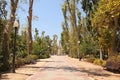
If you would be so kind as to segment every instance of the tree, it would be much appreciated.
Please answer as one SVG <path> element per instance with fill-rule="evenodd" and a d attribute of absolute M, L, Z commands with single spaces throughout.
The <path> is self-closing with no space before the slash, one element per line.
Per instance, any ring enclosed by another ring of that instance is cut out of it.
<path fill-rule="evenodd" d="M 69 54 L 69 32 L 67 26 L 66 28 L 63 22 L 62 28 L 63 26 L 63 30 L 61 34 L 61 43 L 63 50 L 63 51 L 65 54 Z"/>
<path fill-rule="evenodd" d="M 69 37 L 67 41 L 65 43 L 66 45 L 67 42 L 67 46 L 69 43 L 69 51 L 70 49 L 69 53 L 70 51 L 69 55 L 73 57 L 78 57 L 79 55 L 79 46 L 78 42 L 80 39 L 80 25 L 81 27 L 80 22 L 81 15 L 78 8 L 78 6 L 79 0 L 65 0 L 62 6 L 62 10 L 64 18 L 64 24 L 62 25 L 63 29 L 63 33 L 62 34 L 65 39 L 65 35 L 69 35 Z M 65 46 L 64 44 L 64 48 Z M 67 36 L 66 37 L 67 39 Z"/>
<path fill-rule="evenodd" d="M 37 39 L 39 35 L 38 29 L 36 27 L 35 30 L 35 36 L 34 37 L 37 42 Z"/>
<path fill-rule="evenodd" d="M 52 47 L 52 54 L 57 54 L 58 49 L 57 42 L 58 37 L 55 33 L 53 36 L 52 45 L 51 43 Z"/>
<path fill-rule="evenodd" d="M 5 1 L 0 1 L 0 69 L 1 71 L 2 69 L 1 65 L 2 67 L 4 65 L 3 61 L 4 63 L 3 59 L 3 55 L 5 54 L 2 53 L 2 49 L 3 45 L 2 47 L 3 37 L 4 27 L 6 23 L 6 16 L 7 12 L 5 8 L 6 8 L 7 2 Z"/>
<path fill-rule="evenodd" d="M 83 10 L 86 14 L 86 24 L 88 31 L 92 31 L 91 19 L 93 14 L 97 7 L 99 0 L 82 0 L 81 2 Z"/>
<path fill-rule="evenodd" d="M 113 54 L 117 53 L 116 46 L 116 41 L 117 37 L 116 32 L 117 34 L 117 30 L 119 27 L 119 22 L 120 14 L 119 16 L 120 12 L 119 13 L 120 7 L 119 9 L 120 5 L 120 1 L 118 0 L 113 0 L 115 1 L 111 0 L 100 0 L 97 10 L 94 15 L 94 17 L 92 21 L 92 23 L 94 27 L 95 28 L 97 29 L 99 36 L 98 35 L 100 43 L 100 44 L 108 49 L 108 51 L 109 57 L 115 55 Z"/>
<path fill-rule="evenodd" d="M 36 38 L 34 42 L 33 43 L 33 47 L 34 45 L 33 49 L 33 53 L 31 54 L 37 55 L 40 59 L 43 58 L 49 58 L 51 53 L 51 43 L 52 41 L 48 35 L 46 36 L 44 35 L 45 31 L 43 31 L 41 37 L 37 35 L 39 34 L 37 33 L 38 31 L 36 28 L 36 33 L 35 34 Z"/>
<path fill-rule="evenodd" d="M 28 27 L 29 39 L 28 43 L 29 45 L 29 49 L 28 47 L 29 51 L 28 49 L 30 55 L 32 52 L 32 41 L 33 43 L 32 38 L 32 12 L 33 4 L 33 0 L 29 0 L 29 16 L 27 16 L 28 22 Z"/>
<path fill-rule="evenodd" d="M 86 21 L 85 21 L 87 29 L 88 29 L 89 33 L 91 36 L 90 40 L 89 38 L 90 41 L 95 40 L 93 41 L 97 42 L 96 36 L 97 32 L 93 27 L 92 25 L 92 21 L 91 21 L 96 10 L 97 10 L 98 4 L 98 2 L 101 0 L 82 0 L 81 2 L 83 10 L 86 14 Z M 102 48 L 100 44 L 96 44 L 100 46 L 100 58 L 101 60 L 103 55 L 102 54 Z"/>

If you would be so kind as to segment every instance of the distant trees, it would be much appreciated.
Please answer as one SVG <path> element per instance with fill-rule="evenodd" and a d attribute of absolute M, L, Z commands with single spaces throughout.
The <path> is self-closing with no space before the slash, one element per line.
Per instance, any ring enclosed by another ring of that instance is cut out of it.
<path fill-rule="evenodd" d="M 73 0 L 65 0 L 62 6 L 62 10 L 64 18 L 64 21 L 62 25 L 63 29 L 62 35 L 61 33 L 63 39 L 62 40 L 61 42 L 64 47 L 62 48 L 66 48 L 67 51 L 68 51 L 67 49 L 69 49 L 69 55 L 73 57 L 79 57 L 79 49 L 78 45 L 79 47 L 78 41 L 80 41 L 80 34 L 79 34 L 80 32 L 78 28 L 82 27 L 81 26 L 80 24 L 81 14 L 79 11 L 78 6 L 77 6 L 79 1 Z M 69 48 L 68 46 L 69 44 Z"/>
<path fill-rule="evenodd" d="M 53 55 L 57 54 L 58 50 L 58 47 L 57 42 L 58 36 L 55 34 L 54 33 L 53 38 L 51 45 L 52 49 L 52 53 Z"/>
<path fill-rule="evenodd" d="M 48 35 L 46 36 L 43 34 L 46 32 L 43 31 L 41 36 L 38 35 L 38 31 L 36 27 L 35 29 L 36 33 L 35 31 L 36 35 L 35 33 L 35 39 L 33 43 L 33 50 L 32 54 L 36 55 L 40 58 L 49 58 L 50 56 L 51 53 L 52 55 L 52 46 L 51 48 L 52 44 L 51 46 L 52 42 L 52 41 Z"/>

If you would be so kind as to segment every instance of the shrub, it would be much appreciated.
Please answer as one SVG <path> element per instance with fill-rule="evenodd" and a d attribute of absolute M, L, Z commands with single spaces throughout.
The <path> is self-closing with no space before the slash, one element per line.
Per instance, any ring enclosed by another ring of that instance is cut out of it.
<path fill-rule="evenodd" d="M 95 59 L 94 57 L 89 57 L 91 58 L 87 58 L 87 61 L 93 63 Z"/>
<path fill-rule="evenodd" d="M 104 66 L 105 66 L 106 62 L 106 61 L 98 59 L 95 59 L 93 63 L 97 65 Z"/>
<path fill-rule="evenodd" d="M 32 58 L 30 59 L 37 60 L 38 58 L 38 56 L 36 55 L 30 55 L 28 56 Z"/>
<path fill-rule="evenodd" d="M 16 69 L 17 68 L 21 66 L 26 64 L 35 63 L 35 61 L 39 58 L 35 55 L 28 55 L 28 56 L 24 58 L 18 57 L 16 58 L 15 65 Z M 12 59 L 11 57 L 10 64 L 12 68 Z"/>
<path fill-rule="evenodd" d="M 120 72 L 120 55 L 116 56 L 113 56 L 107 60 L 105 67 L 109 70 L 113 70 L 118 71 Z"/>
<path fill-rule="evenodd" d="M 41 59 L 48 58 L 50 57 L 50 52 L 47 46 L 45 45 L 41 45 L 37 43 L 35 43 L 33 44 L 34 48 L 33 46 L 33 53 L 32 51 L 33 54 L 39 56 L 37 57 Z"/>
<path fill-rule="evenodd" d="M 25 62 L 26 64 L 35 63 L 35 61 L 39 58 L 35 55 L 29 55 L 25 58 Z"/>
<path fill-rule="evenodd" d="M 17 58 L 16 61 L 15 65 L 16 67 L 17 68 L 25 64 L 25 59 L 23 58 Z M 12 65 L 12 64 L 11 63 L 11 65 Z"/>
<path fill-rule="evenodd" d="M 44 54 L 46 55 L 42 54 L 38 57 L 41 59 L 49 58 L 51 56 L 48 54 Z"/>

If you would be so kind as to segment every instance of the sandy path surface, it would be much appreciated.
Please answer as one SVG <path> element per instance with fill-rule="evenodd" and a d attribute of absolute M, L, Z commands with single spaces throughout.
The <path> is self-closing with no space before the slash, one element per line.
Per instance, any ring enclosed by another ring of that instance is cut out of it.
<path fill-rule="evenodd" d="M 61 75 L 64 76 L 66 73 L 70 75 L 68 76 L 70 76 L 74 75 L 69 72 L 71 67 L 74 67 L 74 69 L 78 69 L 80 71 L 79 73 L 73 72 L 76 76 L 85 76 L 89 77 L 87 76 L 94 78 L 94 80 L 120 80 L 120 74 L 117 74 L 113 73 L 103 70 L 103 68 L 99 66 L 95 65 L 92 64 L 84 61 L 80 61 L 77 59 L 72 58 L 65 56 L 52 56 L 52 57 L 48 59 L 44 59 L 39 61 L 35 64 L 26 65 L 22 67 L 17 69 L 16 72 L 17 73 L 8 73 L 2 74 L 2 78 L 0 78 L 0 80 L 22 80 L 31 79 L 28 77 L 30 77 L 35 74 L 40 73 L 40 75 L 43 75 L 45 70 L 45 74 L 48 71 L 53 70 L 55 69 L 56 71 L 56 73 L 53 73 L 54 74 L 58 76 L 57 77 L 55 80 L 58 80 L 58 77 L 60 80 L 64 80 L 64 79 L 60 79 L 60 78 L 62 78 L 57 75 Z M 65 71 L 66 69 L 66 72 L 62 72 L 60 68 L 61 67 L 62 69 L 63 67 Z M 66 62 L 61 63 L 59 60 L 60 59 L 66 61 Z M 53 58 L 56 58 L 55 62 L 54 60 L 53 62 Z M 57 62 L 58 60 L 59 64 L 55 63 L 56 62 Z M 67 66 L 67 68 L 66 68 L 62 66 Z M 55 67 L 56 65 L 56 68 L 51 68 L 54 67 Z M 52 72 L 49 74 L 52 75 L 52 74 Z M 45 80 L 43 79 L 38 79 L 41 80 Z M 80 80 L 84 80 L 82 79 L 77 79 Z M 65 80 L 68 80 L 66 78 Z M 72 80 L 77 80 L 75 79 L 74 79 Z M 50 65 L 53 64 L 52 66 Z M 32 80 L 34 80 L 33 78 Z"/>
<path fill-rule="evenodd" d="M 28 80 L 93 80 L 92 78 L 88 76 L 88 73 L 82 72 L 81 72 L 79 68 L 72 65 L 70 64 L 72 63 L 68 63 L 67 58 L 67 56 L 53 56 L 48 60 L 43 60 L 47 62 L 45 66 L 44 64 L 43 68 L 42 66 L 39 72 L 32 76 L 27 79 Z"/>
<path fill-rule="evenodd" d="M 45 64 L 46 63 L 41 60 L 40 61 L 38 60 L 39 61 L 35 63 L 37 64 L 32 64 L 23 66 L 17 69 L 16 68 L 16 73 L 8 73 L 2 74 L 2 76 L 0 80 L 27 80 L 25 79 L 32 75 L 36 73 L 41 69 L 39 68 Z"/>
<path fill-rule="evenodd" d="M 120 74 L 113 73 L 105 70 L 104 71 L 103 67 L 95 65 L 91 63 L 84 61 L 80 61 L 77 59 L 72 58 L 68 57 L 66 58 L 68 58 L 68 62 L 69 62 L 73 65 L 81 69 L 81 72 L 85 72 L 88 73 L 89 76 L 93 78 L 95 79 L 93 80 L 120 80 Z"/>

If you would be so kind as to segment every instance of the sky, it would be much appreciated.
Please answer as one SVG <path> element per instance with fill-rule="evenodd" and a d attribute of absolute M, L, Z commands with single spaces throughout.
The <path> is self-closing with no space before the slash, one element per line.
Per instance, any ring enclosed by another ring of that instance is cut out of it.
<path fill-rule="evenodd" d="M 61 9 L 61 6 L 64 1 L 65 0 L 34 0 L 33 9 L 33 16 L 37 16 L 38 18 L 37 20 L 33 20 L 32 25 L 32 30 L 33 36 L 35 32 L 34 33 L 34 29 L 37 28 L 39 31 L 39 35 L 41 35 L 42 31 L 45 31 L 45 35 L 49 35 L 52 39 L 54 34 L 58 35 L 58 40 L 60 40 L 60 36 L 62 31 L 61 23 L 63 22 L 63 19 L 64 21 Z M 21 26 L 25 25 L 24 26 L 27 24 L 27 17 L 26 17 L 28 14 L 28 3 L 26 4 L 21 4 L 18 6 L 19 8 L 17 12 L 17 13 L 19 17 Z M 80 10 L 82 10 L 81 8 Z"/>
<path fill-rule="evenodd" d="M 46 36 L 47 35 L 50 35 L 51 38 L 54 34 L 57 34 L 60 40 L 60 35 L 62 31 L 61 22 L 62 24 L 63 18 L 61 10 L 62 0 L 39 0 L 38 3 L 34 3 L 38 6 L 34 6 L 34 7 L 36 11 L 37 12 L 34 12 L 35 15 L 39 15 L 39 20 L 37 24 L 37 21 L 35 25 L 34 23 L 33 26 L 36 25 L 38 26 L 36 26 L 39 30 L 41 34 L 41 31 L 45 31 Z"/>

